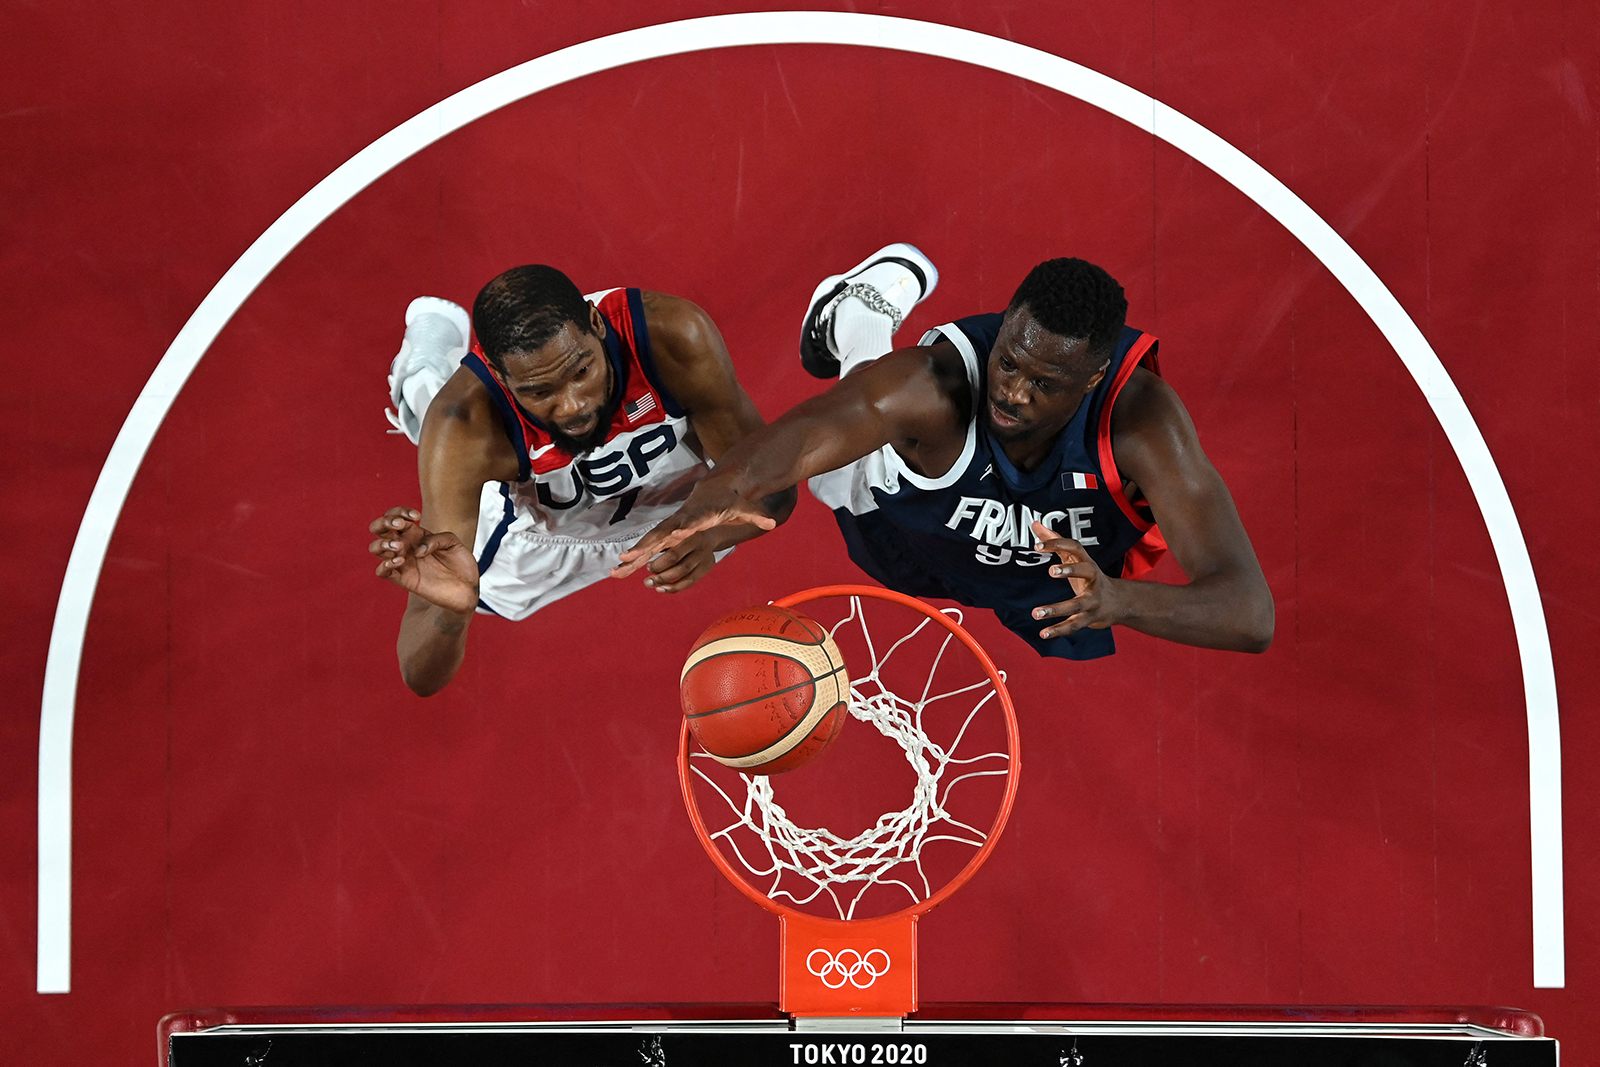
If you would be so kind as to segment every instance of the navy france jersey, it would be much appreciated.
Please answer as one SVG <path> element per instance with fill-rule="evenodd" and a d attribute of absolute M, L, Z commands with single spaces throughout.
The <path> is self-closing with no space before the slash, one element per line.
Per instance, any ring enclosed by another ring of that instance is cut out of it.
<path fill-rule="evenodd" d="M 890 445 L 809 483 L 814 496 L 833 509 L 853 561 L 883 585 L 915 596 L 951 599 L 966 605 L 992 609 L 1002 623 L 1044 655 L 1080 660 L 1113 654 L 1116 646 L 1110 629 L 1087 629 L 1047 640 L 1039 637 L 1041 628 L 1061 620 L 1034 620 L 1034 608 L 1072 598 L 1070 582 L 1048 574 L 1055 555 L 1036 552 L 1032 522 L 1037 518 L 1059 534 L 1080 541 L 1101 570 L 1113 577 L 1136 577 L 1150 570 L 1167 548 L 1143 499 L 1129 502 L 1112 454 L 1110 429 L 1112 405 L 1137 365 L 1155 370 L 1156 338 L 1125 326 L 1102 381 L 1089 393 L 1045 460 L 1035 471 L 1018 471 L 988 433 L 983 420 L 986 364 L 1004 316 L 990 313 L 966 318 L 928 332 L 921 344 L 947 340 L 962 354 L 974 399 L 964 449 L 948 473 L 928 478 L 911 469 Z"/>

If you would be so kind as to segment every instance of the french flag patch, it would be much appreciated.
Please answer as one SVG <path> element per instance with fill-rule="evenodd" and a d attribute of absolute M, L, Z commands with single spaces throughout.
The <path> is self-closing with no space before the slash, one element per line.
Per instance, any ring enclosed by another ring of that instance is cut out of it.
<path fill-rule="evenodd" d="M 1096 475 L 1090 473 L 1076 472 L 1062 473 L 1062 489 L 1099 489 L 1100 485 Z"/>
<path fill-rule="evenodd" d="M 637 421 L 656 408 L 656 403 L 653 393 L 648 392 L 637 399 L 624 405 L 623 411 L 627 420 L 631 423 Z"/>

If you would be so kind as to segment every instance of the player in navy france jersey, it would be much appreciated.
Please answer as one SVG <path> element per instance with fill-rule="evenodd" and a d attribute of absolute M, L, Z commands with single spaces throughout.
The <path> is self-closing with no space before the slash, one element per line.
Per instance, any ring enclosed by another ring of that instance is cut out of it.
<path fill-rule="evenodd" d="M 841 382 L 734 445 L 679 510 L 623 555 L 614 575 L 623 576 L 680 538 L 735 522 L 772 527 L 755 502 L 803 480 L 834 512 L 853 560 L 875 579 L 902 592 L 986 607 L 1041 654 L 1082 660 L 1113 653 L 1113 624 L 1200 647 L 1259 652 L 1269 647 L 1274 626 L 1272 598 L 1226 485 L 1205 455 L 1178 394 L 1156 373 L 1156 338 L 1126 326 L 1124 290 L 1103 269 L 1078 259 L 1052 259 L 1032 269 L 1002 314 L 976 315 L 929 331 L 918 346 L 890 351 L 892 335 L 907 312 L 937 285 L 937 270 L 917 248 L 897 243 L 819 286 L 802 328 L 802 363 L 818 378 L 841 374 Z M 1181 585 L 1138 580 L 1169 547 L 1189 579 Z"/>
<path fill-rule="evenodd" d="M 764 425 L 757 409 L 738 382 L 720 332 L 703 309 L 680 297 L 620 287 L 585 295 L 552 266 L 530 265 L 505 271 L 482 288 L 470 318 L 461 306 L 440 298 L 420 297 L 406 309 L 406 335 L 390 376 L 393 424 L 417 444 L 422 508 L 393 507 L 369 525 L 378 575 L 409 593 L 398 642 L 402 678 L 418 695 L 430 695 L 449 683 L 464 658 L 468 625 L 475 612 L 520 619 L 607 576 L 619 552 L 676 509 L 713 462 L 740 436 Z M 669 594 L 693 585 L 731 546 L 760 532 L 754 527 L 731 525 L 690 537 L 651 558 L 646 585 Z M 764 513 L 772 522 L 785 519 L 795 499 L 792 490 L 770 499 Z"/>

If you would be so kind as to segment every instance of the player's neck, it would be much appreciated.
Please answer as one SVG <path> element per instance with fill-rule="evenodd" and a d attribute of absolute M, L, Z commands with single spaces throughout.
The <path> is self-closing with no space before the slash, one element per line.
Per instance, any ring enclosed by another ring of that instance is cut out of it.
<path fill-rule="evenodd" d="M 1061 431 L 1041 437 L 1031 436 L 1017 440 L 997 441 L 1003 452 L 1014 468 L 1020 472 L 1028 472 L 1036 469 L 1049 458 Z"/>

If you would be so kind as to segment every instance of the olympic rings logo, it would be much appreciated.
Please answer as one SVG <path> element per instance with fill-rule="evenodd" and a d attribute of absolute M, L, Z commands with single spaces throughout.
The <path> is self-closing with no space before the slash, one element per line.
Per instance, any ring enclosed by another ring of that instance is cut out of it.
<path fill-rule="evenodd" d="M 840 989 L 847 983 L 859 989 L 869 988 L 879 978 L 888 973 L 892 962 L 888 953 L 881 949 L 872 949 L 864 954 L 854 949 L 846 948 L 835 954 L 824 948 L 817 948 L 807 955 L 807 969 L 829 989 Z M 881 964 L 875 961 L 874 957 L 881 957 Z"/>

